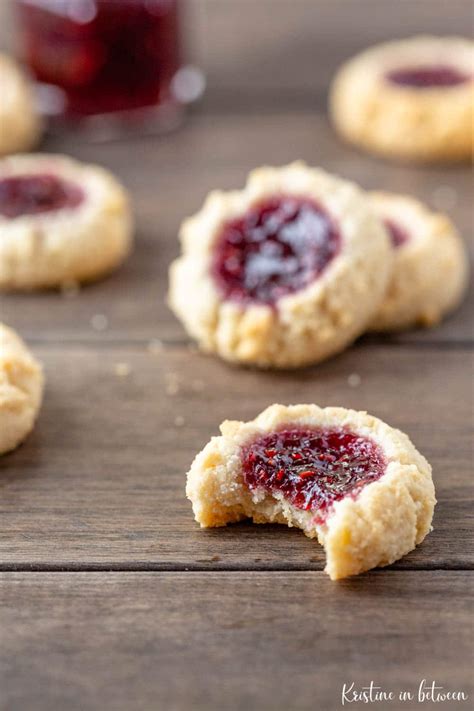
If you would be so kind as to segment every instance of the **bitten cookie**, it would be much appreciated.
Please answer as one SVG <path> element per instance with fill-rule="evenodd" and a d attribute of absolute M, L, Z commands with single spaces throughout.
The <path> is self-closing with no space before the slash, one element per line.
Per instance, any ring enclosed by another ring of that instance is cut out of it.
<path fill-rule="evenodd" d="M 214 437 L 196 457 L 188 474 L 186 493 L 192 504 L 195 517 L 202 527 L 218 527 L 250 517 L 256 523 L 284 523 L 301 528 L 308 537 L 317 537 L 326 552 L 326 572 L 334 580 L 392 563 L 421 543 L 431 528 L 435 497 L 430 465 L 416 449 L 406 435 L 367 413 L 332 407 L 322 409 L 314 405 L 272 405 L 249 423 L 226 421 L 221 426 L 221 436 Z"/>
<path fill-rule="evenodd" d="M 96 166 L 83 164 L 63 156 L 40 154 L 15 156 L 0 160 L 0 290 L 25 290 L 59 286 L 95 279 L 115 269 L 126 257 L 130 250 L 132 238 L 132 221 L 128 198 L 124 189 L 108 171 Z"/>
<path fill-rule="evenodd" d="M 22 151 L 30 149 L 37 141 L 41 132 L 41 121 L 35 109 L 32 92 L 29 82 L 15 62 L 9 57 L 0 53 L 0 155 Z"/>
<path fill-rule="evenodd" d="M 474 63 L 474 42 L 458 37 L 438 37 L 421 36 L 382 44 L 365 51 L 343 65 L 333 81 L 330 98 L 331 111 L 334 125 L 347 140 L 370 151 L 389 157 L 427 161 L 449 161 L 469 158 L 472 154 L 472 129 L 474 117 L 473 67 Z"/>
<path fill-rule="evenodd" d="M 384 223 L 391 237 L 395 255 L 394 267 L 391 280 L 384 300 L 370 326 L 371 330 L 377 331 L 402 329 L 418 325 L 431 326 L 439 322 L 445 314 L 454 309 L 460 302 L 465 291 L 468 277 L 468 263 L 461 239 L 455 227 L 447 216 L 430 211 L 426 206 L 411 197 L 381 192 L 373 192 L 369 196 L 374 210 Z"/>
<path fill-rule="evenodd" d="M 28 434 L 33 426 L 41 404 L 44 381 L 42 369 L 38 362 L 32 355 L 20 337 L 11 329 L 0 323 L 0 455 L 16 447 Z"/>
<path fill-rule="evenodd" d="M 299 162 L 281 168 L 265 167 L 252 171 L 242 192 L 211 192 L 200 212 L 184 222 L 181 230 L 182 254 L 171 266 L 169 304 L 204 351 L 217 353 L 226 360 L 265 367 L 295 367 L 320 361 L 342 350 L 364 331 L 382 299 L 391 272 L 392 252 L 387 234 L 371 210 L 366 196 L 352 184 Z"/>

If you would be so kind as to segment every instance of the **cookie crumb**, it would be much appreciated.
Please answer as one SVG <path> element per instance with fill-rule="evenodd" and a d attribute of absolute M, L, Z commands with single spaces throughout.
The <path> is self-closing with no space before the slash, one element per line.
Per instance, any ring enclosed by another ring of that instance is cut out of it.
<path fill-rule="evenodd" d="M 362 380 L 360 375 L 356 373 L 353 373 L 348 376 L 347 381 L 347 382 L 349 386 L 354 388 L 360 386 Z"/>
<path fill-rule="evenodd" d="M 458 204 L 458 195 L 455 189 L 447 185 L 441 185 L 434 190 L 431 196 L 431 200 L 433 205 L 437 210 L 446 211 L 452 210 Z"/>
<path fill-rule="evenodd" d="M 80 291 L 80 284 L 75 281 L 69 281 L 67 282 L 63 282 L 60 287 L 61 294 L 66 298 L 76 298 Z"/>
<path fill-rule="evenodd" d="M 180 391 L 178 377 L 176 373 L 170 372 L 172 373 L 166 373 L 165 378 L 166 382 L 165 389 L 167 394 L 173 396 L 177 394 Z"/>
<path fill-rule="evenodd" d="M 148 352 L 154 355 L 158 355 L 158 354 L 162 353 L 163 349 L 164 349 L 163 342 L 159 339 L 151 339 L 148 344 L 147 348 Z"/>
<path fill-rule="evenodd" d="M 179 415 L 175 417 L 175 425 L 178 427 L 182 427 L 185 423 L 185 419 L 183 416 Z"/>
<path fill-rule="evenodd" d="M 95 331 L 101 332 L 105 331 L 108 327 L 108 317 L 103 314 L 95 314 L 91 319 L 90 323 L 92 327 Z"/>
<path fill-rule="evenodd" d="M 115 364 L 114 371 L 115 369 L 115 374 L 119 377 L 127 377 L 131 372 L 131 367 L 128 363 L 122 362 L 120 362 Z"/>

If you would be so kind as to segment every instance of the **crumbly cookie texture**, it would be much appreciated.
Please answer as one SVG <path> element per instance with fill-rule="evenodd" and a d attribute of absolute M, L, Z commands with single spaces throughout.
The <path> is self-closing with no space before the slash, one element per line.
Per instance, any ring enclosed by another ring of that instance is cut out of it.
<path fill-rule="evenodd" d="M 10 451 L 23 441 L 33 427 L 36 418 L 41 404 L 44 384 L 44 379 L 41 366 L 33 356 L 19 336 L 11 329 L 0 323 L 0 454 Z"/>
<path fill-rule="evenodd" d="M 300 405 L 292 406 L 272 405 L 251 422 L 225 421 L 221 426 L 221 436 L 214 437 L 196 457 L 187 476 L 186 494 L 192 503 L 195 517 L 202 527 L 218 527 L 250 517 L 256 523 L 280 523 L 301 528 L 308 537 L 315 538 L 324 546 L 326 554 L 326 572 L 334 580 L 357 574 L 377 566 L 389 565 L 410 551 L 423 540 L 430 530 L 434 507 L 436 503 L 430 465 L 416 449 L 406 435 L 367 413 L 333 407 L 322 409 L 315 405 Z M 356 497 L 348 496 L 334 503 L 332 509 L 323 522 L 319 522 L 312 512 L 293 507 L 280 493 L 248 488 L 244 482 L 242 471 L 242 449 L 257 436 L 277 430 L 288 425 L 321 428 L 348 428 L 359 435 L 370 438 L 382 449 L 386 460 L 385 472 L 380 479 L 366 485 Z"/>
<path fill-rule="evenodd" d="M 410 39 L 389 42 L 366 50 L 343 65 L 333 81 L 330 97 L 330 107 L 334 124 L 343 137 L 356 145 L 383 156 L 424 161 L 447 161 L 467 159 L 473 154 L 472 135 L 474 97 L 472 76 L 474 60 L 474 42 L 458 37 L 417 36 Z M 456 86 L 420 88 L 397 85 L 386 80 L 385 73 L 407 66 L 437 65 L 446 64 L 466 73 L 470 79 Z"/>
<path fill-rule="evenodd" d="M 28 214 L 13 218 L 0 217 L 0 290 L 26 290 L 64 286 L 96 279 L 110 272 L 123 262 L 130 250 L 132 242 L 132 217 L 127 193 L 111 173 L 101 167 L 81 163 L 61 155 L 36 154 L 11 156 L 0 161 L 0 179 L 13 176 L 51 174 L 77 185 L 84 192 L 84 198 L 80 205 L 71 208 L 67 207 L 38 214 Z"/>
<path fill-rule="evenodd" d="M 370 330 L 387 331 L 419 326 L 432 326 L 438 323 L 442 317 L 458 306 L 464 294 L 468 279 L 468 262 L 463 243 L 454 225 L 446 215 L 433 212 L 420 202 L 407 196 L 383 192 L 373 192 L 369 197 L 374 210 L 382 220 L 388 220 L 402 227 L 409 239 L 394 250 L 395 258 L 393 273 L 385 298 L 370 326 Z"/>
<path fill-rule="evenodd" d="M 301 162 L 296 162 L 281 168 L 263 167 L 252 171 L 243 191 L 211 192 L 199 213 L 184 222 L 181 230 L 182 254 L 170 267 L 169 305 L 204 351 L 217 353 L 228 361 L 265 367 L 289 368 L 318 362 L 342 350 L 363 332 L 373 317 L 385 291 L 391 273 L 392 253 L 389 241 L 378 219 L 373 215 L 365 195 L 354 185 Z M 224 223 L 245 214 L 252 206 L 269 197 L 281 194 L 312 198 L 326 210 L 337 225 L 342 238 L 342 247 L 318 278 L 305 288 L 280 298 L 274 308 L 265 304 L 253 303 L 244 305 L 223 299 L 210 272 L 214 246 Z"/>
<path fill-rule="evenodd" d="M 9 57 L 0 53 L 0 81 L 1 91 L 0 114 L 0 155 L 27 150 L 33 147 L 38 140 L 41 132 L 42 124 L 35 108 L 31 87 L 28 81 L 16 63 Z"/>

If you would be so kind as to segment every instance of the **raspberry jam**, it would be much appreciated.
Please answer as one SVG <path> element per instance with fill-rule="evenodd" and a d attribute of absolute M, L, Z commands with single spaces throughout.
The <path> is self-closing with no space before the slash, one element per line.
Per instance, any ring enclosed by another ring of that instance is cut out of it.
<path fill-rule="evenodd" d="M 384 224 L 390 236 L 393 248 L 398 248 L 404 244 L 409 241 L 409 235 L 407 231 L 394 221 L 389 219 L 384 220 Z"/>
<path fill-rule="evenodd" d="M 245 483 L 251 490 L 262 488 L 270 493 L 281 492 L 288 501 L 297 508 L 317 513 L 318 518 L 323 520 L 332 504 L 348 495 L 355 497 L 364 486 L 379 479 L 384 473 L 386 465 L 385 459 L 378 445 L 370 439 L 344 429 L 286 428 L 258 438 L 243 450 L 243 474 Z"/>
<path fill-rule="evenodd" d="M 158 105 L 172 100 L 171 82 L 180 66 L 180 53 L 178 0 L 16 0 L 20 23 L 23 57 L 38 81 L 46 88 L 54 87 L 64 104 L 63 112 L 69 117 L 79 117 L 138 109 Z"/>
<path fill-rule="evenodd" d="M 66 208 L 75 208 L 84 200 L 84 194 L 80 187 L 51 174 L 36 174 L 34 175 L 17 175 L 4 178 L 0 178 L 0 215 L 7 218 L 15 218 L 25 215 L 32 215 L 49 212 Z"/>
<path fill-rule="evenodd" d="M 310 199 L 292 196 L 277 196 L 265 200 L 255 205 L 244 215 L 225 224 L 216 242 L 212 272 L 218 287 L 225 299 L 240 302 L 256 302 L 273 306 L 279 298 L 305 288 L 319 276 L 340 250 L 341 239 L 338 230 L 330 216 L 318 205 Z"/>
<path fill-rule="evenodd" d="M 386 74 L 386 78 L 391 82 L 397 85 L 421 89 L 441 87 L 442 88 L 457 86 L 464 83 L 469 79 L 468 75 L 454 67 L 446 65 L 436 65 L 434 66 L 426 66 L 399 68 L 391 71 Z"/>

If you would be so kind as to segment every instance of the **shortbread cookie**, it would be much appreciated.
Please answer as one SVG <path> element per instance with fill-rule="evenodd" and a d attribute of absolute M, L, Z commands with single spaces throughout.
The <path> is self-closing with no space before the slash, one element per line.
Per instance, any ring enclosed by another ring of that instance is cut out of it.
<path fill-rule="evenodd" d="M 131 246 L 132 224 L 130 208 L 125 190 L 109 172 L 97 166 L 83 164 L 63 156 L 39 154 L 14 156 L 0 160 L 0 289 L 24 290 L 58 286 L 95 279 L 113 270 L 125 259 Z"/>
<path fill-rule="evenodd" d="M 31 86 L 26 78 L 15 62 L 7 56 L 0 53 L 0 155 L 22 151 L 30 149 L 38 140 L 41 130 L 41 121 L 35 108 Z"/>
<path fill-rule="evenodd" d="M 456 37 L 437 37 L 422 36 L 381 44 L 365 51 L 348 62 L 340 69 L 333 82 L 331 93 L 331 110 L 334 123 L 342 135 L 352 143 L 384 156 L 427 161 L 468 159 L 472 153 L 472 130 L 474 115 L 473 71 L 474 61 L 474 42 Z"/>
<path fill-rule="evenodd" d="M 11 329 L 0 323 L 0 455 L 16 447 L 28 434 L 33 426 L 39 410 L 42 398 L 44 380 L 41 366 L 33 356 L 19 336 Z"/>
<path fill-rule="evenodd" d="M 460 303 L 466 287 L 468 274 L 468 263 L 462 241 L 455 227 L 447 216 L 430 211 L 426 206 L 411 197 L 381 192 L 370 193 L 372 207 L 384 223 L 391 237 L 395 255 L 394 269 L 385 299 L 370 326 L 372 331 L 395 330 L 417 326 L 432 326 L 439 322 L 444 315 L 452 310 Z"/>
<path fill-rule="evenodd" d="M 222 435 L 213 438 L 196 457 L 188 474 L 186 493 L 192 503 L 195 517 L 202 527 L 218 527 L 250 517 L 256 523 L 284 523 L 301 528 L 308 537 L 316 537 L 326 550 L 326 571 L 333 580 L 362 572 L 374 567 L 391 564 L 419 544 L 431 529 L 435 498 L 430 465 L 416 449 L 406 435 L 367 413 L 333 407 L 322 409 L 314 405 L 272 405 L 249 423 L 226 421 L 221 426 Z"/>
<path fill-rule="evenodd" d="M 183 223 L 181 234 L 183 254 L 171 265 L 169 304 L 188 330 L 206 352 L 216 352 L 226 360 L 265 367 L 294 367 L 317 362 L 343 349 L 363 331 L 374 315 L 381 300 L 391 272 L 392 256 L 389 240 L 380 222 L 372 213 L 366 196 L 352 184 L 299 162 L 280 168 L 265 167 L 252 171 L 243 191 L 211 192 L 200 212 Z"/>

